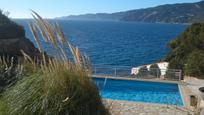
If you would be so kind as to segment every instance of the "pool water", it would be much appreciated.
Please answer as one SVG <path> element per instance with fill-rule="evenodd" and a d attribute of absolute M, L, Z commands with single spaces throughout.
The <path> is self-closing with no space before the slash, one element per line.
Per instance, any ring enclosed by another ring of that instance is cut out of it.
<path fill-rule="evenodd" d="M 102 98 L 117 100 L 133 101 L 140 102 L 157 103 L 162 104 L 166 104 L 183 106 L 183 104 L 182 100 L 178 86 L 178 84 L 172 83 L 168 83 L 148 82 L 141 81 L 123 80 L 109 79 L 105 80 L 104 78 L 94 78 L 94 80 L 100 91 L 100 96 L 101 94 Z"/>

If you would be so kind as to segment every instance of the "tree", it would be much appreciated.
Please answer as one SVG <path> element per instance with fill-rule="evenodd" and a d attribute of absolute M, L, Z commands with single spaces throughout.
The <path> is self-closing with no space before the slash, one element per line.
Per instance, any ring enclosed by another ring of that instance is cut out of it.
<path fill-rule="evenodd" d="M 138 74 L 136 75 L 140 77 L 147 76 L 149 73 L 147 66 L 144 66 L 140 68 Z"/>
<path fill-rule="evenodd" d="M 195 23 L 190 26 L 179 36 L 174 40 L 171 41 L 168 45 L 171 50 L 168 54 L 165 60 L 169 62 L 169 69 L 181 69 L 184 73 L 184 75 L 193 75 L 193 76 L 201 78 L 201 76 L 203 72 L 204 63 L 202 63 L 202 61 L 201 57 L 204 55 L 200 54 L 204 52 L 204 23 Z M 195 66 L 198 65 L 200 66 Z M 195 70 L 192 69 L 194 68 Z"/>
<path fill-rule="evenodd" d="M 204 80 L 204 51 L 197 50 L 199 51 L 192 52 L 189 56 L 189 57 L 185 66 L 185 74 L 191 76 L 195 76 L 201 78 L 203 78 Z"/>
<path fill-rule="evenodd" d="M 149 73 L 150 71 L 150 75 L 157 77 L 160 77 L 161 76 L 161 72 L 159 67 L 158 64 L 153 64 L 150 66 Z"/>
<path fill-rule="evenodd" d="M 4 11 L 0 9 L 0 26 L 6 24 L 13 24 L 17 26 L 18 26 L 15 22 L 11 21 L 8 17 L 10 13 L 8 11 Z"/>

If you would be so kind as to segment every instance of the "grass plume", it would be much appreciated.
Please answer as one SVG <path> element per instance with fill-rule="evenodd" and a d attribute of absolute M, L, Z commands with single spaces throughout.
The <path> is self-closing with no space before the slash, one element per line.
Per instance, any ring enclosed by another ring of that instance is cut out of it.
<path fill-rule="evenodd" d="M 14 86 L 7 89 L 2 95 L 0 99 L 2 100 L 0 104 L 0 113 L 12 115 L 73 115 L 104 115 L 109 114 L 103 104 L 97 88 L 96 86 L 90 77 L 90 62 L 87 56 L 80 53 L 79 49 L 71 44 L 65 37 L 58 23 L 52 24 L 45 20 L 41 17 L 36 12 L 32 11 L 34 21 L 29 24 L 31 31 L 32 32 L 38 48 L 42 54 L 43 59 L 38 58 L 32 59 L 26 54 L 22 51 L 23 55 L 24 55 L 22 79 L 17 82 Z M 59 58 L 47 57 L 44 52 L 40 42 L 41 37 L 45 42 L 53 45 L 53 49 L 57 50 L 57 54 L 59 55 Z M 68 49 L 71 54 L 69 54 L 63 49 Z M 73 57 L 74 61 L 69 59 Z M 2 108 L 1 105 L 5 105 Z"/>

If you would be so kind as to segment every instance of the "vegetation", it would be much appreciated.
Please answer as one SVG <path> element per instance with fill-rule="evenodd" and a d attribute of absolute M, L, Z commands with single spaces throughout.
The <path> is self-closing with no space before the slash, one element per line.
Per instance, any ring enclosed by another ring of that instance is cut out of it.
<path fill-rule="evenodd" d="M 204 54 L 203 56 L 204 48 L 204 23 L 196 23 L 187 28 L 185 32 L 184 32 L 177 38 L 169 43 L 169 48 L 170 46 L 171 50 L 167 56 L 166 60 L 170 62 L 169 67 L 171 69 L 182 69 L 185 75 L 197 77 L 202 78 L 204 78 L 204 69 L 203 71 L 204 63 Z"/>
<path fill-rule="evenodd" d="M 6 15 L 4 15 L 2 10 L 0 10 L 0 25 L 14 23 L 11 21 L 10 20 Z"/>
<path fill-rule="evenodd" d="M 147 66 L 144 66 L 140 68 L 138 73 L 137 76 L 142 77 L 140 76 L 145 76 L 149 75 L 149 72 Z"/>
<path fill-rule="evenodd" d="M 7 87 L 11 85 L 16 82 L 21 72 L 21 70 L 20 66 L 15 66 L 14 64 L 14 60 L 12 57 L 10 61 L 10 58 L 8 58 L 2 57 L 4 58 L 0 58 L 0 93 Z M 9 62 L 11 63 L 8 63 Z"/>
<path fill-rule="evenodd" d="M 195 51 L 190 54 L 188 60 L 187 58 L 187 63 L 184 69 L 185 69 L 185 74 L 192 76 L 196 76 L 200 78 L 204 78 L 204 51 L 198 51 L 200 50 L 196 51 Z"/>
<path fill-rule="evenodd" d="M 204 19 L 203 12 L 204 14 L 204 1 L 199 1 L 201 2 L 191 3 L 172 4 L 163 5 L 155 7 L 144 9 L 134 10 L 127 12 L 127 14 L 126 16 L 122 18 L 122 20 L 127 21 L 136 21 L 153 22 L 172 23 L 187 23 L 202 22 Z"/>
<path fill-rule="evenodd" d="M 50 114 L 59 115 L 105 115 L 109 113 L 104 106 L 96 86 L 90 77 L 90 64 L 87 56 L 81 54 L 78 49 L 66 40 L 60 27 L 57 23 L 55 24 L 51 24 L 40 17 L 37 13 L 33 12 L 33 14 L 35 21 L 32 23 L 30 23 L 30 28 L 32 33 L 34 37 L 39 50 L 42 54 L 42 58 L 37 57 L 33 59 L 22 51 L 22 53 L 24 56 L 23 60 L 19 60 L 17 66 L 22 68 L 22 72 L 18 73 L 18 81 L 9 86 L 0 96 L 0 114 L 5 115 L 9 114 L 10 115 L 52 115 Z M 42 38 L 45 42 L 49 43 L 56 49 L 59 56 L 58 58 L 46 58 L 45 54 L 41 45 L 38 38 Z M 64 48 L 68 48 L 70 52 L 65 52 Z M 5 66 L 5 63 L 0 66 Z M 41 34 L 41 37 L 37 36 Z M 74 60 L 70 60 L 71 57 Z"/>
<path fill-rule="evenodd" d="M 149 73 L 150 71 L 150 75 L 154 76 L 159 77 L 161 76 L 161 72 L 159 67 L 158 64 L 153 64 L 150 66 Z"/>

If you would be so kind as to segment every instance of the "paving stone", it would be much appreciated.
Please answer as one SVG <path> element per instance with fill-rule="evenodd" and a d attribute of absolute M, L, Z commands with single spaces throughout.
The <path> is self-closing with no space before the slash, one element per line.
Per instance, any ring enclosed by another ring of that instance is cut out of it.
<path fill-rule="evenodd" d="M 182 111 L 178 110 L 175 106 L 170 106 L 169 104 L 167 108 L 167 105 L 160 104 L 156 104 L 133 102 L 125 101 L 109 100 L 104 100 L 106 105 L 107 106 L 109 107 L 111 103 L 110 111 L 112 114 L 113 115 L 188 115 L 187 112 Z"/>

